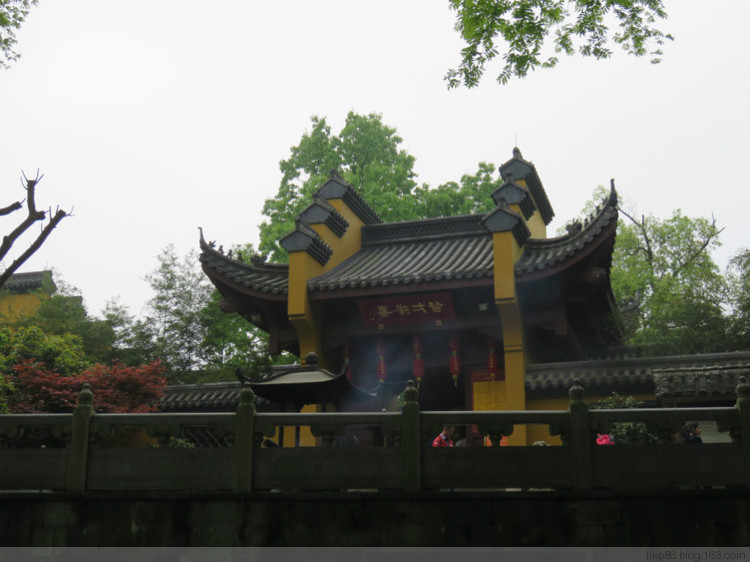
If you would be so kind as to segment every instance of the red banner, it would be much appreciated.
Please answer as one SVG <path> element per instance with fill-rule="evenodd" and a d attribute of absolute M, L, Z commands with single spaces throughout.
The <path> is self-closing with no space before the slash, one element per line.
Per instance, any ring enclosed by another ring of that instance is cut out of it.
<path fill-rule="evenodd" d="M 408 295 L 393 297 L 363 299 L 358 301 L 359 309 L 366 325 L 395 325 L 455 320 L 455 313 L 450 293 L 435 293 L 424 295 Z"/>

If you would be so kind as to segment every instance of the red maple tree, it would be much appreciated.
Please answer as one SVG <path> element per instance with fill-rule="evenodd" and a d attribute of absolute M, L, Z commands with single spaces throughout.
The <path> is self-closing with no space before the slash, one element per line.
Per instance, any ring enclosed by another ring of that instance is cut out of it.
<path fill-rule="evenodd" d="M 77 375 L 64 376 L 46 369 L 38 363 L 31 360 L 26 360 L 14 367 L 13 385 L 15 389 L 9 401 L 9 410 L 13 413 L 71 412 L 76 405 L 79 394 L 85 383 L 89 385 L 94 396 L 94 410 L 99 413 L 152 412 L 158 410 L 159 401 L 167 385 L 166 379 L 162 376 L 165 370 L 159 361 L 136 367 L 127 366 L 120 363 L 109 365 L 96 364 Z"/>

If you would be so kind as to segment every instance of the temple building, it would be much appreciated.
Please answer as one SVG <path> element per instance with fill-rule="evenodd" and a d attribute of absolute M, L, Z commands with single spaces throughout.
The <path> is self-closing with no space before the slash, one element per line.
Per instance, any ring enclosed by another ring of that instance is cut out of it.
<path fill-rule="evenodd" d="M 222 310 L 239 314 L 269 334 L 271 354 L 286 350 L 302 358 L 312 351 L 318 358 L 320 370 L 346 379 L 350 387 L 369 397 L 369 401 L 325 400 L 339 408 L 391 408 L 408 379 L 418 380 L 422 410 L 524 410 L 558 406 L 553 396 L 534 399 L 528 395 L 525 381 L 529 364 L 583 360 L 623 342 L 619 318 L 608 279 L 618 219 L 615 188 L 587 220 L 570 224 L 564 236 L 548 237 L 547 227 L 555 215 L 536 168 L 515 149 L 511 158 L 499 168 L 503 183 L 492 195 L 495 208 L 485 213 L 384 224 L 367 202 L 334 171 L 297 218 L 294 230 L 279 241 L 289 254 L 289 264 L 269 263 L 257 256 L 247 263 L 215 249 L 201 237 L 201 260 L 204 271 L 223 297 Z M 279 388 L 287 388 L 300 408 L 299 387 L 306 376 L 296 375 L 296 384 L 275 375 L 275 379 L 254 386 L 261 397 L 264 383 L 279 400 Z M 510 441 L 520 444 L 538 438 L 517 427 Z M 310 392 L 308 406 L 325 407 L 317 393 Z"/>
<path fill-rule="evenodd" d="M 36 314 L 43 300 L 50 297 L 56 290 L 53 278 L 52 271 L 34 271 L 13 274 L 4 285 L 0 294 L 0 320 L 11 322 L 17 322 Z"/>

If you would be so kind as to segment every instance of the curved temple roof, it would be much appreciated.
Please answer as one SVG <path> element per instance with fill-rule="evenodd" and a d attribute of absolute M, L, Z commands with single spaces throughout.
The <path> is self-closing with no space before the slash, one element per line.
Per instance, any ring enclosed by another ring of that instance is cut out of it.
<path fill-rule="evenodd" d="M 349 259 L 330 271 L 309 281 L 308 290 L 314 291 L 407 285 L 456 280 L 484 279 L 491 284 L 493 276 L 493 247 L 491 235 L 482 224 L 483 215 L 471 215 L 380 225 L 372 225 L 364 228 L 362 249 Z M 553 273 L 555 267 L 563 262 L 577 261 L 596 245 L 599 239 L 614 234 L 617 218 L 617 196 L 614 188 L 596 214 L 564 236 L 543 240 L 528 239 L 523 254 L 516 264 L 515 271 L 521 282 L 535 278 Z"/>
<path fill-rule="evenodd" d="M 351 257 L 323 275 L 309 280 L 308 288 L 312 293 L 341 290 L 421 285 L 436 282 L 478 280 L 493 283 L 493 255 L 492 236 L 482 224 L 482 214 L 396 223 L 366 225 L 362 232 L 362 248 Z M 617 196 L 614 188 L 596 214 L 582 224 L 574 224 L 566 235 L 549 239 L 529 239 L 514 269 L 521 282 L 554 274 L 561 266 L 572 264 L 587 255 L 602 239 L 613 237 L 617 219 Z M 244 263 L 214 249 L 201 237 L 201 263 L 214 283 L 229 282 L 250 295 L 286 295 L 288 288 L 288 264 Z"/>
<path fill-rule="evenodd" d="M 246 263 L 240 260 L 215 249 L 212 244 L 206 242 L 201 231 L 200 244 L 201 251 L 200 260 L 206 273 L 214 283 L 231 283 L 237 287 L 256 294 L 279 295 L 286 295 L 288 291 L 288 264 L 265 263 L 261 259 L 251 258 L 251 263 Z"/>
<path fill-rule="evenodd" d="M 567 234 L 556 238 L 540 239 L 529 239 L 524 249 L 524 253 L 515 266 L 516 275 L 522 277 L 521 281 L 528 280 L 532 277 L 540 277 L 545 275 L 546 271 L 563 262 L 576 259 L 586 254 L 603 234 L 613 234 L 616 226 L 618 216 L 616 191 L 612 188 L 607 198 L 594 215 L 586 219 L 585 223 L 575 222 L 569 225 Z"/>

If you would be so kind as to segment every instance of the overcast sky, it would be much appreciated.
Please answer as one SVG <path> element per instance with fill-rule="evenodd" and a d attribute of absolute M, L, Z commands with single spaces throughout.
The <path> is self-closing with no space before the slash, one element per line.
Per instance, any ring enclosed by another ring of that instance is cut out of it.
<path fill-rule="evenodd" d="M 664 63 L 657 65 L 623 55 L 601 62 L 566 57 L 555 70 L 543 70 L 503 87 L 494 82 L 495 66 L 479 88 L 447 91 L 442 76 L 457 63 L 462 45 L 447 1 L 423 0 L 249 2 L 236 0 L 201 2 L 192 0 L 41 0 L 17 36 L 22 59 L 0 74 L 0 183 L 3 206 L 23 196 L 19 174 L 45 173 L 37 196 L 39 205 L 75 210 L 23 270 L 54 268 L 83 294 L 90 312 L 99 313 L 107 299 L 117 296 L 137 314 L 151 292 L 143 277 L 156 267 L 159 250 L 172 243 L 181 255 L 198 246 L 198 226 L 223 246 L 256 241 L 263 201 L 276 193 L 280 179 L 278 165 L 309 126 L 311 114 L 326 116 L 337 133 L 348 111 L 382 113 L 384 122 L 396 128 L 416 161 L 418 180 L 434 186 L 475 171 L 478 161 L 504 163 L 516 143 L 538 170 L 556 214 L 551 232 L 578 214 L 595 188 L 615 178 L 618 190 L 637 212 L 667 218 L 677 207 L 690 216 L 713 216 L 725 230 L 717 260 L 722 266 L 738 249 L 750 245 L 747 222 L 750 199 L 746 170 L 750 146 L 750 33 L 750 3 L 745 0 L 666 0 L 670 17 L 662 26 L 677 38 L 665 48 Z M 4 218 L 4 233 L 14 221 Z"/>

